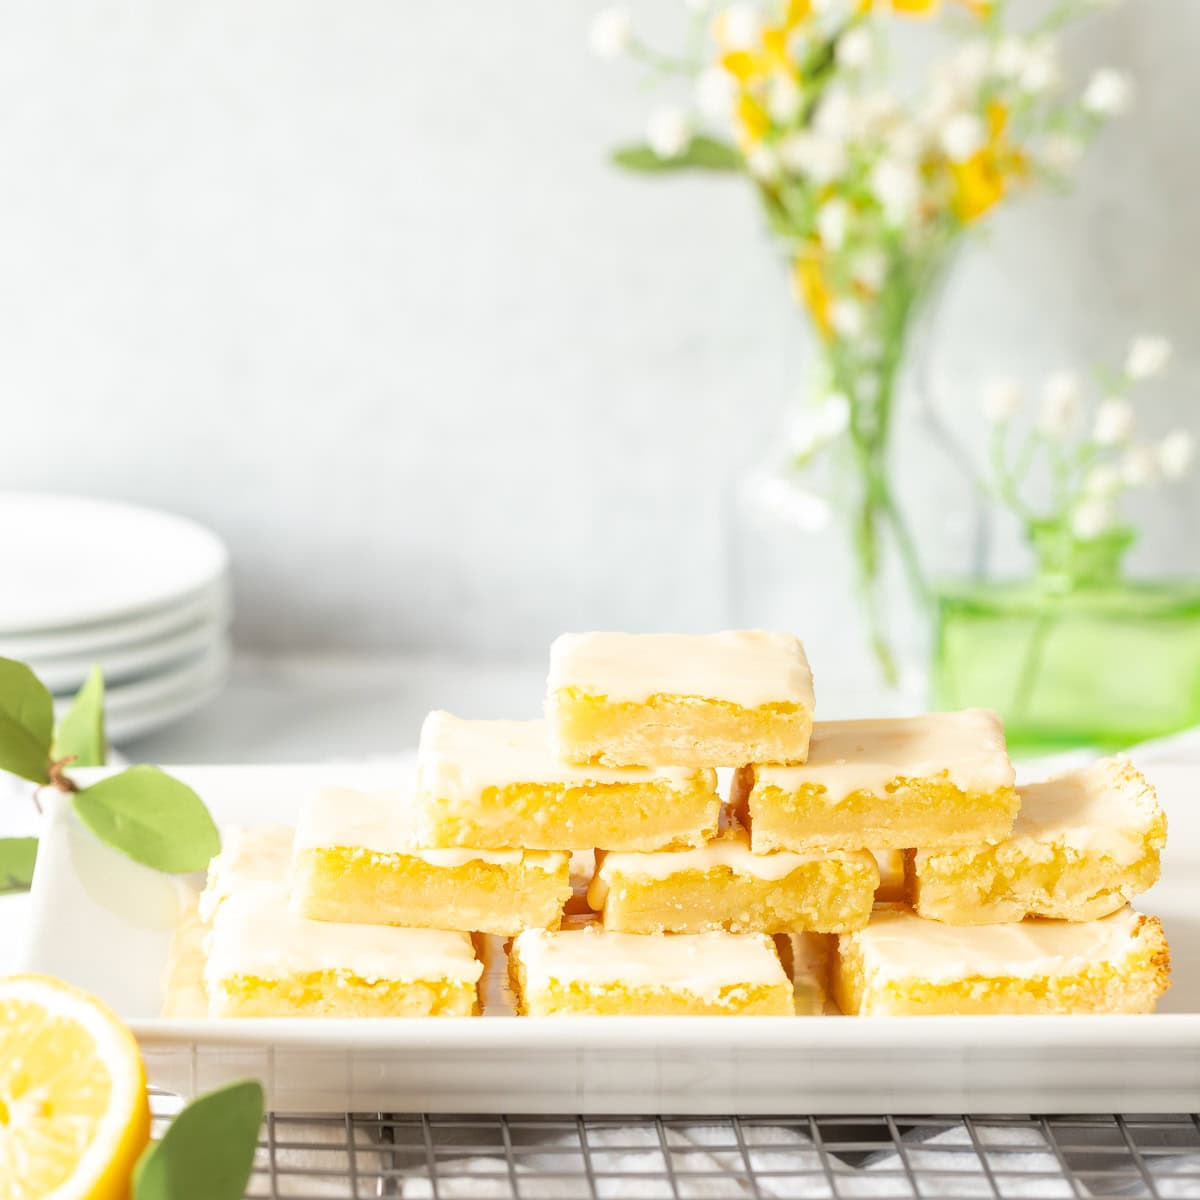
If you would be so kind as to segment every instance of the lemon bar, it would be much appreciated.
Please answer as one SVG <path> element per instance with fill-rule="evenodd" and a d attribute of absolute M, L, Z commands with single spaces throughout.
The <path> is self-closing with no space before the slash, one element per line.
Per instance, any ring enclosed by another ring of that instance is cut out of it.
<path fill-rule="evenodd" d="M 997 844 L 949 850 L 921 849 L 907 853 L 908 886 L 913 906 L 921 916 L 957 925 L 1017 922 L 1030 915 L 1086 922 L 1113 912 L 1158 881 L 1161 851 L 1166 841 L 1166 821 L 1152 787 L 1127 758 L 1105 759 L 1046 781 L 1019 788 L 1021 806 L 1010 838 Z"/>
<path fill-rule="evenodd" d="M 470 931 L 510 936 L 526 928 L 557 928 L 571 890 L 568 852 L 539 850 L 423 849 L 415 848 L 413 791 L 411 787 L 391 793 L 373 795 L 342 788 L 329 788 L 311 797 L 297 825 L 293 860 L 291 902 L 293 913 L 316 920 Z"/>
<path fill-rule="evenodd" d="M 1019 804 L 1001 723 L 992 711 L 976 709 L 893 719 L 817 722 L 814 729 L 807 763 L 793 766 L 754 765 L 738 769 L 730 798 L 742 822 L 750 827 L 754 852 L 785 849 L 803 852 L 862 849 L 953 848 L 1001 841 L 1010 835 Z"/>
<path fill-rule="evenodd" d="M 221 851 L 210 860 L 205 887 L 199 897 L 197 910 L 200 921 L 209 925 L 222 903 L 233 893 L 258 883 L 285 880 L 289 873 L 295 831 L 291 826 L 275 825 L 257 826 L 228 826 L 221 829 Z"/>
<path fill-rule="evenodd" d="M 748 832 L 734 825 L 701 848 L 680 851 L 638 852 L 609 852 L 598 855 L 598 868 L 588 892 L 590 908 L 602 912 L 605 929 L 630 933 L 696 933 L 711 931 L 779 933 L 809 931 L 830 933 L 848 932 L 865 926 L 869 918 L 880 874 L 874 857 L 866 850 L 828 854 L 803 854 L 786 851 L 753 855 Z"/>
<path fill-rule="evenodd" d="M 471 1016 L 478 1010 L 477 983 L 483 971 L 468 933 L 360 924 L 335 924 L 298 917 L 289 910 L 287 883 L 276 881 L 254 884 L 227 896 L 213 915 L 204 979 L 211 1017 L 376 1017 Z"/>
<path fill-rule="evenodd" d="M 633 935 L 588 927 L 576 930 L 523 932 L 514 939 L 509 961 L 520 1014 L 532 1016 L 587 1015 L 794 1015 L 793 990 L 771 939 L 765 935 L 723 933 Z"/>
<path fill-rule="evenodd" d="M 720 808 L 715 770 L 685 767 L 629 768 L 572 765 L 558 761 L 550 750 L 546 721 L 466 721 L 440 711 L 427 716 L 419 738 L 417 786 L 417 836 L 422 846 L 586 850 L 596 848 L 642 850 L 700 845 L 716 831 Z"/>
<path fill-rule="evenodd" d="M 1149 1013 L 1169 984 L 1169 951 L 1159 920 L 1124 908 L 1101 919 L 1079 923 L 1030 919 L 1011 925 L 953 926 L 920 918 L 901 905 L 878 906 L 867 929 L 840 937 L 834 975 L 835 999 L 843 1012 L 852 1015 Z"/>
<path fill-rule="evenodd" d="M 807 756 L 814 704 L 812 676 L 802 644 L 794 635 L 756 631 L 733 631 L 707 635 L 591 633 L 561 635 L 552 645 L 546 705 L 555 752 L 565 760 L 624 766 L 738 766 L 748 762 L 803 762 Z"/>

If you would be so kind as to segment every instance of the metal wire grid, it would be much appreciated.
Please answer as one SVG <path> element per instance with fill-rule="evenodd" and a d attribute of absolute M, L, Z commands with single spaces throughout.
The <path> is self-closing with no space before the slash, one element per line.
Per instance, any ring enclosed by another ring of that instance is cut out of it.
<path fill-rule="evenodd" d="M 308 1115 L 278 1113 L 267 1116 L 248 1196 L 308 1200 L 396 1197 L 471 1200 L 484 1197 L 518 1200 L 699 1200 L 710 1198 L 870 1200 L 961 1197 L 965 1200 L 1107 1200 L 1200 1198 L 1200 1118 L 1195 1114 L 1147 1116 L 713 1117 L 575 1117 L 364 1114 Z M 161 1096 L 154 1107 L 161 1123 L 172 1106 Z"/>

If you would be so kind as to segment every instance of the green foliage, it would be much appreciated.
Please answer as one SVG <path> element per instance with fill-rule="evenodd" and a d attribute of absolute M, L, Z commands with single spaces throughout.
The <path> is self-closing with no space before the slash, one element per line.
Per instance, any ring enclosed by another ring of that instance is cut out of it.
<path fill-rule="evenodd" d="M 264 1111 L 264 1097 L 261 1085 L 255 1081 L 240 1081 L 196 1098 L 178 1114 L 161 1140 L 146 1149 L 133 1172 L 132 1200 L 242 1200 L 248 1183 Z"/>
<path fill-rule="evenodd" d="M 16 837 L 12 838 L 0 838 L 0 895 L 28 891 L 31 885 L 37 854 L 37 839 L 32 837 Z"/>
<path fill-rule="evenodd" d="M 74 766 L 102 766 L 106 763 L 107 749 L 104 706 L 105 688 L 101 667 L 96 663 L 75 697 L 70 708 L 58 725 L 55 735 L 53 754 L 54 759 L 70 758 Z"/>
<path fill-rule="evenodd" d="M 619 148 L 613 151 L 612 158 L 615 163 L 629 170 L 645 173 L 659 173 L 690 170 L 698 170 L 726 172 L 739 170 L 742 165 L 742 156 L 734 147 L 704 134 L 693 137 L 687 148 L 679 155 L 668 158 L 661 157 L 649 145 L 637 144 Z"/>
<path fill-rule="evenodd" d="M 53 702 L 49 692 L 29 667 L 12 659 L 0 658 L 0 768 L 38 784 L 49 783 L 50 750 L 53 738 Z"/>
<path fill-rule="evenodd" d="M 221 847 L 217 828 L 202 801 L 193 790 L 154 766 L 136 766 L 74 793 L 75 811 L 96 836 L 133 859 L 161 872 L 180 873 L 202 870 Z"/>

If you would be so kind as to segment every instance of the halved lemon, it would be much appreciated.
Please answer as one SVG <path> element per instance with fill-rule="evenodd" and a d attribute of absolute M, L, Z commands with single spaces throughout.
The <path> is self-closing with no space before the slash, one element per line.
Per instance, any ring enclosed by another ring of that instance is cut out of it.
<path fill-rule="evenodd" d="M 149 1115 L 143 1063 L 134 1037 L 105 1005 L 83 992 L 50 977 L 26 975 L 0 978 L 0 1200 L 120 1200 L 128 1195 L 132 1168 L 149 1140 Z"/>

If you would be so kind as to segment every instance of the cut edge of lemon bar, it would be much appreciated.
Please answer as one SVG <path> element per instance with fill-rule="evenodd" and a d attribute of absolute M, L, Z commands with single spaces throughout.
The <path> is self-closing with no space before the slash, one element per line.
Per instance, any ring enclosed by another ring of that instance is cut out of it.
<path fill-rule="evenodd" d="M 803 762 L 807 754 L 814 709 L 812 674 L 801 641 L 793 635 L 758 631 L 730 631 L 709 635 L 589 633 L 561 635 L 552 645 L 545 707 L 557 756 L 570 761 L 621 765 L 737 766 L 747 762 Z"/>
<path fill-rule="evenodd" d="M 622 768 L 568 764 L 557 760 L 551 750 L 545 721 L 472 721 L 433 711 L 423 725 L 418 753 L 417 794 L 417 840 L 423 847 L 450 847 L 588 850 L 598 847 L 643 850 L 700 845 L 716 833 L 721 806 L 715 770 L 684 767 Z"/>
<path fill-rule="evenodd" d="M 274 882 L 245 887 L 226 898 L 212 919 L 204 979 L 211 1017 L 372 1017 L 473 1016 L 478 1010 L 477 986 L 482 970 L 469 933 L 375 925 L 330 923 L 309 920 L 290 912 L 286 883 Z"/>
<path fill-rule="evenodd" d="M 520 1014 L 528 1016 L 613 1015 L 795 1015 L 793 991 L 772 940 L 765 935 L 716 932 L 678 935 L 616 933 L 589 925 L 583 929 L 523 932 L 513 942 L 508 961 Z"/>
<path fill-rule="evenodd" d="M 711 931 L 778 933 L 809 931 L 831 933 L 847 932 L 863 927 L 869 919 L 879 879 L 877 863 L 868 851 L 821 854 L 800 854 L 786 851 L 756 855 L 751 853 L 748 832 L 734 825 L 701 848 L 671 852 L 607 852 L 598 856 L 598 867 L 587 896 L 591 908 L 602 912 L 605 929 L 631 933 L 697 933 Z"/>
<path fill-rule="evenodd" d="M 296 832 L 291 881 L 291 906 L 294 913 L 316 920 L 470 931 L 510 936 L 526 928 L 557 928 L 570 893 L 569 852 L 540 850 L 424 849 L 415 847 L 415 819 L 412 790 L 372 795 L 343 788 L 326 788 L 312 796 L 302 811 Z"/>
<path fill-rule="evenodd" d="M 954 924 L 990 924 L 1019 921 L 1029 915 L 1083 922 L 1108 915 L 1153 885 L 1159 877 L 1161 851 L 1166 842 L 1166 819 L 1151 785 L 1127 758 L 1114 756 L 1019 789 L 1021 806 L 1011 836 L 998 844 L 950 850 L 919 850 L 906 853 L 908 898 L 921 916 Z"/>
<path fill-rule="evenodd" d="M 816 723 L 807 764 L 788 766 L 752 764 L 735 772 L 730 800 L 741 821 L 749 827 L 755 853 L 781 849 L 800 851 L 869 849 L 881 851 L 915 847 L 944 848 L 1000 842 L 1010 835 L 1019 804 L 1000 720 L 992 711 L 978 709 L 901 718 Z"/>
<path fill-rule="evenodd" d="M 1159 920 L 1125 908 L 1099 920 L 1079 923 L 1030 919 L 1016 924 L 953 926 L 920 918 L 902 905 L 880 905 L 866 929 L 840 937 L 833 979 L 835 1000 L 846 1015 L 919 1015 L 1127 1013 L 1150 1013 L 1169 984 L 1169 948 Z"/>

